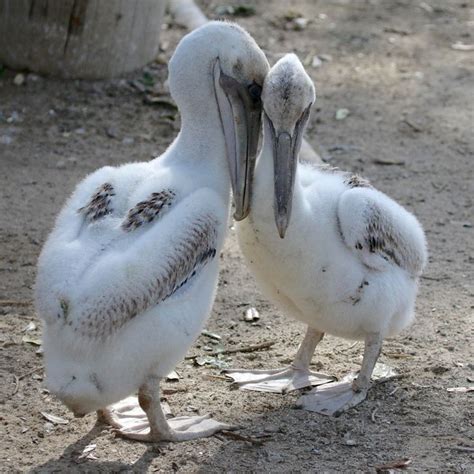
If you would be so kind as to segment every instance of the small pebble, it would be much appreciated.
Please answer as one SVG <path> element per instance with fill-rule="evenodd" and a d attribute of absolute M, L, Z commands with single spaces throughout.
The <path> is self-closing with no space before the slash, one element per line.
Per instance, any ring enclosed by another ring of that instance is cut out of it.
<path fill-rule="evenodd" d="M 54 430 L 54 426 L 53 423 L 47 422 L 45 422 L 43 427 L 45 432 L 48 433 L 52 432 Z"/>
<path fill-rule="evenodd" d="M 309 20 L 305 18 L 300 17 L 293 20 L 293 29 L 297 31 L 299 31 L 303 30 L 307 27 Z"/>
<path fill-rule="evenodd" d="M 311 63 L 311 66 L 314 68 L 320 67 L 322 65 L 322 61 L 318 56 L 314 56 Z"/>
<path fill-rule="evenodd" d="M 337 120 L 343 120 L 349 116 L 350 112 L 347 108 L 341 108 L 336 111 L 335 118 Z"/>
<path fill-rule="evenodd" d="M 119 137 L 119 133 L 117 128 L 113 126 L 109 126 L 111 127 L 107 127 L 105 130 L 106 135 L 110 138 L 117 138 Z"/>
<path fill-rule="evenodd" d="M 20 86 L 24 84 L 25 82 L 25 78 L 24 74 L 20 73 L 14 77 L 13 82 L 15 85 Z"/>
<path fill-rule="evenodd" d="M 355 440 L 351 439 L 347 439 L 346 441 L 345 439 L 345 444 L 348 446 L 357 446 L 358 443 Z"/>
<path fill-rule="evenodd" d="M 20 117 L 18 113 L 19 112 L 13 111 L 11 115 L 6 119 L 7 123 L 21 122 L 21 121 Z"/>

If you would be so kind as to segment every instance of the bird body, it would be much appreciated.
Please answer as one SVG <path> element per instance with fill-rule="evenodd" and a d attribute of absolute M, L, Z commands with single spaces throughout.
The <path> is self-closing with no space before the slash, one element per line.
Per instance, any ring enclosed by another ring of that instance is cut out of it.
<path fill-rule="evenodd" d="M 262 95 L 264 114 L 264 142 L 257 163 L 249 218 L 236 224 L 240 246 L 248 264 L 265 295 L 291 317 L 308 325 L 307 333 L 290 368 L 286 369 L 244 371 L 237 369 L 228 371 L 230 375 L 243 389 L 282 392 L 317 384 L 314 394 L 303 397 L 302 406 L 326 414 L 333 414 L 359 403 L 365 398 L 373 369 L 385 337 L 397 334 L 413 320 L 418 281 L 427 260 L 425 237 L 421 226 L 414 216 L 386 195 L 372 187 L 368 181 L 356 175 L 328 167 L 298 161 L 298 155 L 311 107 L 315 100 L 314 86 L 295 55 L 285 55 L 270 71 L 265 80 Z M 351 339 L 365 339 L 365 353 L 361 371 L 354 383 L 332 382 L 327 376 L 309 371 L 309 366 L 314 349 L 325 333 Z"/>
<path fill-rule="evenodd" d="M 269 66 L 265 56 L 245 30 L 234 24 L 212 22 L 183 38 L 170 62 L 170 90 L 182 115 L 182 127 L 176 139 L 163 155 L 150 162 L 103 168 L 93 173 L 80 183 L 61 212 L 40 256 L 36 288 L 36 303 L 39 315 L 44 321 L 44 353 L 48 388 L 79 417 L 96 409 L 125 436 L 144 441 L 181 441 L 210 435 L 227 426 L 205 417 L 180 417 L 167 422 L 160 407 L 159 382 L 184 356 L 188 348 L 198 336 L 210 312 L 217 286 L 219 256 L 228 226 L 231 187 L 235 206 L 235 217 L 242 219 L 247 215 L 252 174 L 257 148 L 261 111 L 260 90 Z M 106 407 L 137 391 L 139 405 L 146 413 L 130 425 L 131 417 L 119 409 Z"/>
<path fill-rule="evenodd" d="M 196 186 L 198 176 L 186 167 L 166 169 L 166 164 L 158 162 L 131 164 L 116 168 L 104 168 L 85 179 L 64 208 L 40 258 L 37 290 L 38 308 L 45 320 L 45 354 L 50 389 L 74 400 L 73 405 L 79 411 L 95 410 L 119 400 L 133 392 L 150 370 L 163 377 L 183 358 L 187 349 L 198 335 L 210 311 L 214 297 L 218 268 L 217 256 L 222 246 L 229 213 L 229 194 L 220 195 L 210 188 Z M 128 215 L 135 205 L 164 190 L 173 192 L 172 202 L 166 203 L 151 221 L 142 223 L 131 229 L 124 228 L 130 220 Z M 111 213 L 89 221 L 80 210 L 104 183 L 110 185 L 113 195 L 109 197 Z M 197 256 L 211 250 L 205 262 L 193 262 L 193 268 L 176 275 L 175 263 L 190 245 L 200 245 Z M 195 238 L 198 232 L 207 232 L 207 226 L 212 226 L 213 241 L 198 242 Z M 159 291 L 150 288 L 153 282 L 159 284 Z M 84 408 L 77 400 L 84 400 Z M 69 384 L 72 375 L 76 380 Z M 190 278 L 194 270 L 198 273 Z M 179 182 L 172 177 L 179 176 Z"/>

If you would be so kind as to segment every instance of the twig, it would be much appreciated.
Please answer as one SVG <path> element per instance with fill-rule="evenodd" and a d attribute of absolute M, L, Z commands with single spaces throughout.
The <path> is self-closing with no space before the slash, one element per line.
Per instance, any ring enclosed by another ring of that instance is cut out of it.
<path fill-rule="evenodd" d="M 401 121 L 410 127 L 413 131 L 418 132 L 422 132 L 423 130 L 423 129 L 409 121 L 410 120 L 405 119 Z"/>
<path fill-rule="evenodd" d="M 394 160 L 387 158 L 376 158 L 371 161 L 375 164 L 390 166 L 400 166 L 405 164 L 405 161 L 401 160 Z"/>
<path fill-rule="evenodd" d="M 246 346 L 238 348 L 233 348 L 207 353 L 206 356 L 217 356 L 220 354 L 224 355 L 238 353 L 249 353 L 257 351 L 262 350 L 268 349 L 276 343 L 273 341 L 269 341 L 252 346 Z M 191 356 L 185 356 L 185 360 L 194 359 L 201 356 L 199 355 L 193 355 Z"/>
<path fill-rule="evenodd" d="M 371 419 L 373 423 L 376 423 L 375 415 L 378 410 L 378 407 L 374 409 L 371 414 Z"/>
<path fill-rule="evenodd" d="M 267 439 L 259 439 L 249 436 L 242 435 L 233 431 L 221 431 L 221 434 L 227 437 L 231 438 L 235 440 L 248 442 L 255 445 L 260 446 L 270 438 L 270 436 L 266 437 Z"/>
<path fill-rule="evenodd" d="M 223 376 L 216 375 L 210 374 L 205 374 L 203 377 L 204 380 L 222 380 L 228 382 L 229 380 L 227 377 Z"/>
<path fill-rule="evenodd" d="M 439 281 L 448 280 L 451 278 L 448 276 L 437 277 L 433 277 L 426 275 L 422 275 L 421 278 L 426 280 L 435 281 Z"/>
<path fill-rule="evenodd" d="M 403 469 L 407 467 L 411 464 L 411 460 L 407 458 L 402 459 L 389 462 L 385 464 L 373 466 L 375 467 L 377 473 L 389 470 L 398 469 Z"/>
<path fill-rule="evenodd" d="M 19 380 L 21 380 L 43 369 L 43 368 L 44 367 L 40 366 L 18 377 Z"/>
<path fill-rule="evenodd" d="M 34 303 L 30 301 L 26 301 L 4 300 L 0 300 L 0 306 L 30 306 Z"/>
<path fill-rule="evenodd" d="M 19 377 L 14 374 L 15 383 L 15 387 L 13 393 L 11 395 L 12 398 L 18 391 L 19 389 Z"/>
<path fill-rule="evenodd" d="M 26 377 L 36 372 L 41 369 L 43 368 L 41 367 L 39 367 L 21 376 L 16 376 L 18 375 L 13 374 L 15 381 L 15 386 L 14 390 L 10 396 L 11 397 L 12 397 L 17 393 L 19 389 L 20 381 L 21 380 Z"/>
<path fill-rule="evenodd" d="M 181 387 L 179 388 L 164 388 L 160 391 L 164 394 L 162 395 L 172 395 L 176 393 L 183 392 L 187 392 L 189 388 L 185 387 Z"/>
<path fill-rule="evenodd" d="M 396 387 L 387 395 L 391 396 L 395 394 L 399 389 L 401 387 Z"/>
<path fill-rule="evenodd" d="M 402 379 L 406 377 L 406 374 L 396 374 L 385 377 L 382 377 L 378 379 L 373 380 L 374 383 L 377 384 L 382 384 L 391 381 L 398 380 Z"/>
<path fill-rule="evenodd" d="M 342 353 L 350 350 L 359 344 L 359 341 L 355 341 L 354 343 L 347 347 L 335 350 L 338 352 L 336 353 Z"/>
<path fill-rule="evenodd" d="M 470 452 L 474 452 L 474 447 L 468 447 L 458 446 L 454 446 L 456 447 L 451 447 L 450 449 L 459 451 Z"/>

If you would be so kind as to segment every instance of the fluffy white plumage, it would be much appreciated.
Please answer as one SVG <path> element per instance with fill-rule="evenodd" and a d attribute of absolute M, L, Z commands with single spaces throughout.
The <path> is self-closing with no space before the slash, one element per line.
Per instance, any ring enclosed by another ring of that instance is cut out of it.
<path fill-rule="evenodd" d="M 213 22 L 186 36 L 180 43 L 170 63 L 170 89 L 182 115 L 182 128 L 176 140 L 162 156 L 150 162 L 103 168 L 93 173 L 80 183 L 62 210 L 40 256 L 36 289 L 37 311 L 45 323 L 44 336 L 45 360 L 48 388 L 78 415 L 101 409 L 124 398 L 140 388 L 139 401 L 146 413 L 151 429 L 146 421 L 127 430 L 116 420 L 121 411 L 105 414 L 126 436 L 144 440 L 183 440 L 208 435 L 226 426 L 207 419 L 170 421 L 171 429 L 164 419 L 159 404 L 158 383 L 184 356 L 189 347 L 199 334 L 210 312 L 216 289 L 219 255 L 226 234 L 230 203 L 230 186 L 223 118 L 216 99 L 216 78 L 220 73 L 232 77 L 236 84 L 263 83 L 269 64 L 253 39 L 241 28 L 232 24 Z"/>
<path fill-rule="evenodd" d="M 262 96 L 265 114 L 264 145 L 257 164 L 250 218 L 237 224 L 240 247 L 264 294 L 288 315 L 307 324 L 310 328 L 291 369 L 284 370 L 244 372 L 231 370 L 230 374 L 243 388 L 271 391 L 283 391 L 328 382 L 327 377 L 310 373 L 308 368 L 314 349 L 324 333 L 352 339 L 366 339 L 366 344 L 380 346 L 383 338 L 397 334 L 413 320 L 418 281 L 427 259 L 426 242 L 422 228 L 414 216 L 384 194 L 371 187 L 369 183 L 361 178 L 323 166 L 300 162 L 296 168 L 291 216 L 284 239 L 279 237 L 275 223 L 275 204 L 269 196 L 274 195 L 274 161 L 277 148 L 275 137 L 288 135 L 297 143 L 298 122 L 315 100 L 314 86 L 295 55 L 287 55 L 272 68 L 265 81 Z M 317 411 L 334 413 L 357 403 L 347 393 L 336 403 L 329 406 L 322 403 L 322 386 L 316 389 L 318 396 Z M 358 391 L 367 391 L 359 376 L 360 387 L 353 387 Z M 373 351 L 374 365 L 379 349 Z"/>

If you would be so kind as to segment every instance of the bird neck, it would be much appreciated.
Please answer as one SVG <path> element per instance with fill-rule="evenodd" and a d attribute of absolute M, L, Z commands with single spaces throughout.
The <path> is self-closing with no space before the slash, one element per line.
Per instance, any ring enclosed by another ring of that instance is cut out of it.
<path fill-rule="evenodd" d="M 181 117 L 181 130 L 175 142 L 175 149 L 180 152 L 174 154 L 173 160 L 186 162 L 191 161 L 203 166 L 207 165 L 221 169 L 227 168 L 226 150 L 225 139 L 222 127 L 214 89 L 212 69 L 214 61 L 211 55 L 204 60 L 196 61 L 192 49 L 183 52 L 176 58 L 172 59 L 170 65 L 170 84 L 171 94 L 177 103 Z"/>
<path fill-rule="evenodd" d="M 182 116 L 182 125 L 179 134 L 164 156 L 157 159 L 158 164 L 171 167 L 181 174 L 187 176 L 199 187 L 210 187 L 220 194 L 227 203 L 230 193 L 230 180 L 225 140 L 217 109 L 217 104 L 210 103 L 208 107 L 208 113 L 200 117 L 189 114 Z"/>

